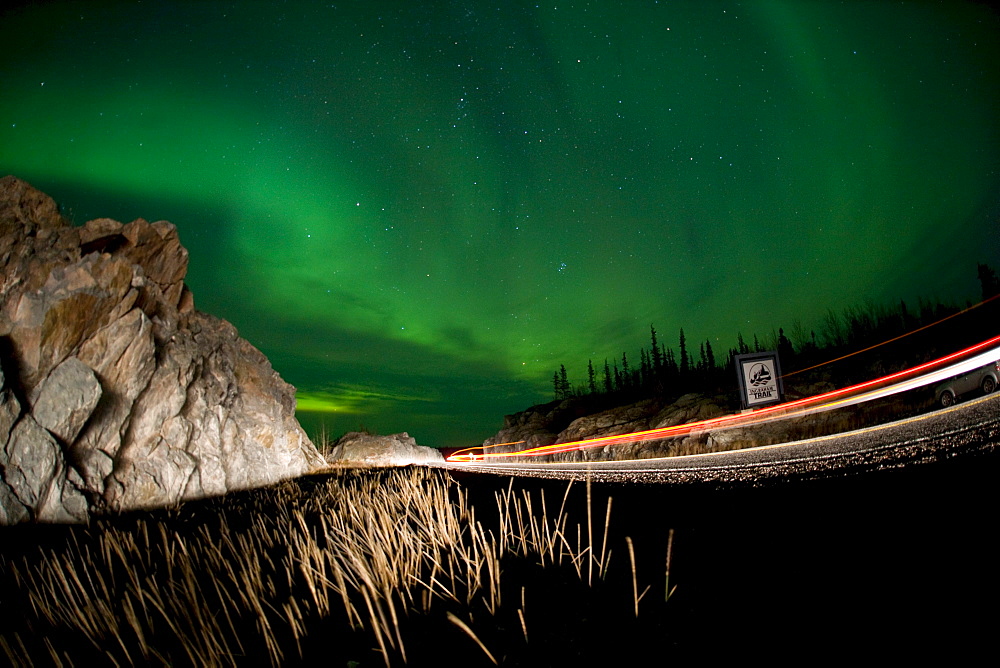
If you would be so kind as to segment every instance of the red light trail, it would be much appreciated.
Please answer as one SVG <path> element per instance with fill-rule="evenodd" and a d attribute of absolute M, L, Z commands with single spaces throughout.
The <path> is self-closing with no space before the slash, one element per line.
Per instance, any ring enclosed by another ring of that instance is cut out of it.
<path fill-rule="evenodd" d="M 1000 336 L 996 336 L 978 344 L 911 368 L 858 384 L 812 396 L 747 412 L 650 430 L 536 447 L 513 452 L 499 453 L 484 453 L 484 445 L 457 451 L 446 460 L 455 463 L 472 462 L 515 457 L 531 457 L 590 448 L 683 436 L 695 431 L 717 429 L 791 418 L 855 404 L 937 382 L 1000 359 Z M 516 445 L 517 442 L 499 445 Z"/>

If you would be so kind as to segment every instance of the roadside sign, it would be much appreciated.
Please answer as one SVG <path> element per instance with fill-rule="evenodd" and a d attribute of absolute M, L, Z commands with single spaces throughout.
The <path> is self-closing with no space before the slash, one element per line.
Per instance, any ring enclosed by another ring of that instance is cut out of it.
<path fill-rule="evenodd" d="M 740 386 L 741 402 L 744 409 L 754 408 L 779 403 L 784 400 L 779 360 L 777 351 L 763 352 L 733 356 Z"/>

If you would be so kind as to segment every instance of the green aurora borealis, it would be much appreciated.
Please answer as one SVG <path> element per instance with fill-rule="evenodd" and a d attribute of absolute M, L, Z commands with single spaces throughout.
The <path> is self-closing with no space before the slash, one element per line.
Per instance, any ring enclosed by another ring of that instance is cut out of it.
<path fill-rule="evenodd" d="M 709 339 L 720 353 L 734 344 L 737 332 L 766 335 L 778 327 L 816 328 L 827 309 L 924 297 L 958 301 L 977 299 L 976 262 L 1000 266 L 1000 18 L 985 5 L 954 2 L 481 2 L 48 2 L 0 12 L 0 174 L 15 174 L 56 198 L 77 224 L 96 217 L 166 219 L 176 224 L 191 255 L 190 283 L 198 308 L 230 320 L 299 391 L 300 415 L 312 434 L 321 420 L 335 434 L 363 425 L 384 432 L 407 430 L 423 445 L 472 445 L 500 428 L 502 415 L 550 397 L 552 372 L 564 362 L 574 383 L 583 382 L 588 358 L 597 365 L 647 344 L 650 323 L 671 346 L 682 326 L 690 342 Z"/>

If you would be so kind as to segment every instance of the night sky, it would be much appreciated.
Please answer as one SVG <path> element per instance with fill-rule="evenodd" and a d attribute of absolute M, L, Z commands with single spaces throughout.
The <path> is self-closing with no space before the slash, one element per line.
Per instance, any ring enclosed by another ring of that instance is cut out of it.
<path fill-rule="evenodd" d="M 92 218 L 171 220 L 191 254 L 190 284 L 198 308 L 232 321 L 298 391 L 301 419 L 313 436 L 322 421 L 334 435 L 361 426 L 384 433 L 407 430 L 426 446 L 470 445 L 499 430 L 504 415 L 552 397 L 552 372 L 564 363 L 573 382 L 583 384 L 588 358 L 597 365 L 648 344 L 650 323 L 673 348 L 681 326 L 692 343 L 710 338 L 718 354 L 733 346 L 737 335 L 818 328 L 826 310 L 924 297 L 962 302 L 979 299 L 976 262 L 1000 266 L 1000 18 L 984 5 L 958 2 L 547 2 L 279 2 L 51 2 L 0 11 L 0 175 L 11 172 L 53 196 L 78 225 Z"/>

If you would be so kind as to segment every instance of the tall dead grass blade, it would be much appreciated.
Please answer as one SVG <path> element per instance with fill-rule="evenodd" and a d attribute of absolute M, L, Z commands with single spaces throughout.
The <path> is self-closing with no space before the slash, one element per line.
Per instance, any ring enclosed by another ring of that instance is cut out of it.
<path fill-rule="evenodd" d="M 605 578 L 607 571 L 607 567 L 606 554 L 609 528 L 610 522 L 612 503 L 612 498 L 609 496 L 607 504 L 605 521 L 603 535 L 599 569 L 600 571 L 599 576 L 602 580 Z"/>
<path fill-rule="evenodd" d="M 667 603 L 676 590 L 676 584 L 672 589 L 670 586 L 670 574 L 672 559 L 672 554 L 674 535 L 674 529 L 670 529 L 668 535 L 668 540 L 665 564 L 665 596 L 664 601 Z"/>
<path fill-rule="evenodd" d="M 634 614 L 637 619 L 639 612 L 639 603 L 640 597 L 638 593 L 636 567 L 634 548 L 632 538 L 627 536 L 626 539 L 630 557 L 634 599 Z"/>
<path fill-rule="evenodd" d="M 493 664 L 497 665 L 498 663 L 494 656 L 489 651 L 472 630 L 471 628 L 455 615 L 450 610 L 447 614 L 448 620 L 457 626 L 471 638 L 482 650 Z"/>
<path fill-rule="evenodd" d="M 592 586 L 593 568 L 595 559 L 593 549 L 592 510 L 592 483 L 590 473 L 588 469 L 586 481 L 586 499 L 587 521 L 587 528 L 588 548 L 590 551 L 588 562 L 588 578 L 587 580 L 588 586 Z"/>

